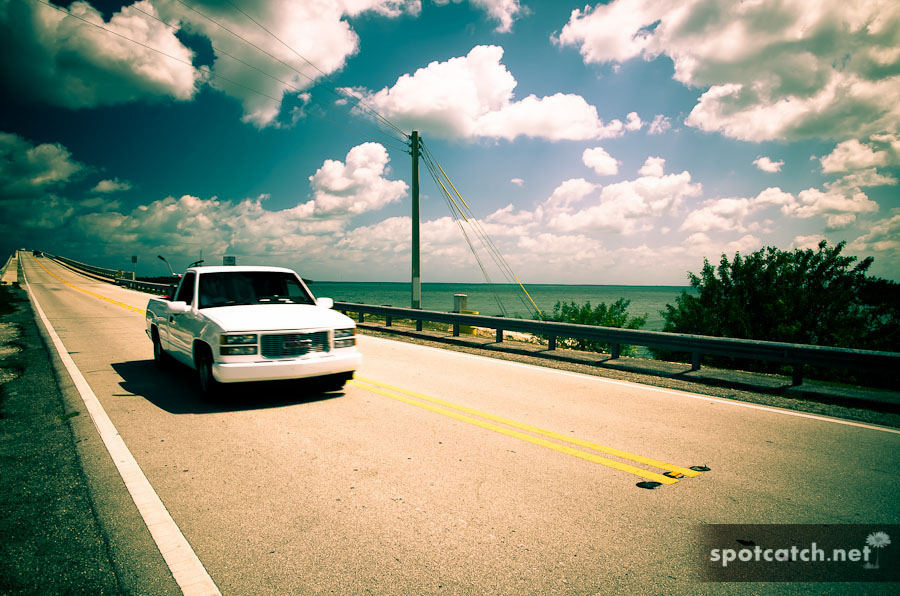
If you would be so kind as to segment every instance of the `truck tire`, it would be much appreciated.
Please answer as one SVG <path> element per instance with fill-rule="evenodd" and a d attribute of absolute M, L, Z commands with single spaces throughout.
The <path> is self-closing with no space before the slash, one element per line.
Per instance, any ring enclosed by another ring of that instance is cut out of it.
<path fill-rule="evenodd" d="M 330 375 L 320 379 L 319 386 L 323 392 L 330 392 L 339 391 L 343 389 L 347 381 L 353 379 L 353 373 L 341 373 L 339 374 Z"/>
<path fill-rule="evenodd" d="M 169 355 L 165 353 L 161 346 L 161 343 L 159 338 L 157 329 L 155 327 L 152 332 L 153 354 L 155 364 L 161 369 L 167 369 L 171 363 Z"/>
<path fill-rule="evenodd" d="M 196 362 L 199 385 L 201 393 L 204 397 L 212 398 L 219 397 L 222 392 L 222 384 L 215 380 L 212 369 L 213 361 L 212 355 L 209 352 L 208 348 L 203 348 L 198 351 L 196 358 Z"/>

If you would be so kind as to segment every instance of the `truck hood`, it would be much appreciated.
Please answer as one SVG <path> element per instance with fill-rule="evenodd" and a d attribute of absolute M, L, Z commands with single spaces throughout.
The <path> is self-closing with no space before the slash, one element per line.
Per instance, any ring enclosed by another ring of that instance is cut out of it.
<path fill-rule="evenodd" d="M 255 305 L 237 305 L 203 309 L 201 312 L 225 332 L 290 330 L 320 328 L 345 328 L 354 327 L 355 323 L 348 317 L 335 311 L 317 306 L 292 304 L 259 304 Z"/>

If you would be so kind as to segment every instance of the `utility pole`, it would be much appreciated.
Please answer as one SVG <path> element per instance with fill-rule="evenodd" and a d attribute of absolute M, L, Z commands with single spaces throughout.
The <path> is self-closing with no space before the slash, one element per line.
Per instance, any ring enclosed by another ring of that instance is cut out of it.
<path fill-rule="evenodd" d="M 418 131 L 413 130 L 411 134 L 412 173 L 411 184 L 412 206 L 412 269 L 411 273 L 412 293 L 411 308 L 421 309 L 421 288 L 420 265 L 419 212 L 419 136 Z"/>

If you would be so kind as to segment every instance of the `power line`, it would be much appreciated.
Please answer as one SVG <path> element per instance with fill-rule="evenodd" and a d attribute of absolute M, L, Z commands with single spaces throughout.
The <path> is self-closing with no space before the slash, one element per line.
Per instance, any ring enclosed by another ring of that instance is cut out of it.
<path fill-rule="evenodd" d="M 282 101 L 265 93 L 249 87 L 218 74 L 214 73 L 208 68 L 195 66 L 190 62 L 181 59 L 177 57 L 112 30 L 92 22 L 88 20 L 47 2 L 43 0 L 34 0 L 34 1 L 54 9 L 80 21 L 119 37 L 162 55 L 212 76 L 268 98 L 279 103 Z"/>
<path fill-rule="evenodd" d="M 387 119 L 373 108 L 364 102 L 362 98 L 348 92 L 341 92 L 341 88 L 336 87 L 328 75 L 316 65 L 308 59 L 299 53 L 296 49 L 289 45 L 254 18 L 230 0 L 225 1 L 284 46 L 320 73 L 324 79 L 331 83 L 328 87 L 332 89 L 334 93 L 346 99 L 348 95 L 357 100 L 357 106 L 361 105 L 371 114 L 388 126 L 405 137 L 406 133 Z"/>
<path fill-rule="evenodd" d="M 282 84 L 298 93 L 306 92 L 292 83 L 279 78 L 264 70 L 254 65 L 249 63 L 225 50 L 214 45 L 211 45 L 212 49 L 217 53 L 236 61 Z M 370 121 L 362 119 L 356 119 L 361 123 L 371 128 L 376 132 L 395 142 L 404 140 L 392 136 L 382 129 L 372 124 Z M 179 29 L 176 26 L 166 22 L 157 16 L 147 12 L 134 5 L 132 8 L 145 15 L 173 29 Z M 313 114 L 314 116 L 353 132 L 349 127 L 342 125 L 327 118 Z M 327 107 L 324 103 L 314 98 L 310 91 L 309 98 L 324 107 Z M 393 149 L 405 152 L 405 148 L 401 148 L 397 145 L 390 145 Z M 350 112 L 349 117 L 355 117 Z M 252 43 L 246 42 L 255 47 Z"/>
<path fill-rule="evenodd" d="M 310 76 L 261 47 L 227 27 L 218 21 L 194 8 L 183 0 L 175 0 L 180 4 L 245 43 L 274 60 L 315 84 L 317 80 Z M 337 97 L 344 100 L 348 99 L 347 95 L 340 92 L 323 71 L 284 42 L 234 4 L 229 2 L 234 8 L 238 10 L 277 41 L 289 49 L 323 75 L 332 85 L 322 85 Z M 369 108 L 369 112 L 392 129 L 399 133 L 404 140 L 407 136 L 405 133 L 371 108 Z"/>
<path fill-rule="evenodd" d="M 463 228 L 463 222 L 459 222 L 459 217 L 470 226 L 486 251 L 509 283 L 520 287 L 524 296 L 518 295 L 526 309 L 531 310 L 539 314 L 541 311 L 478 219 L 473 213 L 444 170 L 436 160 L 428 147 L 423 142 L 422 147 L 423 159 L 437 185 L 438 185 L 452 215 L 460 227 L 488 282 L 491 283 L 468 235 Z M 448 185 L 456 196 L 458 203 L 448 189 Z M 528 302 L 523 298 L 527 296 Z"/>
<path fill-rule="evenodd" d="M 283 105 L 283 100 L 272 96 L 267 93 L 240 83 L 215 72 L 204 66 L 196 66 L 191 62 L 185 60 L 86 19 L 43 0 L 33 0 L 36 2 L 54 9 L 80 21 L 180 63 L 191 67 L 209 76 L 269 99 L 279 105 Z M 398 141 L 402 142 L 406 139 L 399 139 L 389 134 L 382 129 L 375 126 L 369 121 L 356 118 L 358 122 L 366 124 L 395 143 L 383 143 L 395 150 L 408 153 L 406 146 L 394 144 Z M 213 46 L 213 49 L 236 61 L 294 89 L 299 93 L 303 93 L 300 89 L 220 49 Z M 370 138 L 369 135 L 313 112 L 308 112 L 312 116 L 345 129 L 351 132 Z M 178 28 L 134 6 L 134 9 L 162 23 L 168 27 L 177 29 Z M 320 104 L 324 106 L 319 100 L 313 100 Z M 353 118 L 352 112 L 349 117 Z"/>
<path fill-rule="evenodd" d="M 452 197 L 447 192 L 436 172 L 432 161 L 423 155 L 423 160 L 437 186 L 442 189 L 441 195 L 450 210 L 451 216 L 462 234 L 481 271 L 483 276 L 498 307 L 501 315 L 506 316 L 507 312 L 499 296 L 494 290 L 494 284 L 491 278 L 471 240 L 468 233 L 460 220 L 460 216 L 465 217 L 458 209 L 454 210 Z"/>

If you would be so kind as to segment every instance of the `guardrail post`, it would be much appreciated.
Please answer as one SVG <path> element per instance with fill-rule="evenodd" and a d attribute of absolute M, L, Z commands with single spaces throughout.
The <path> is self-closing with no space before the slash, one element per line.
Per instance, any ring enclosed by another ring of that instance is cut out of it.
<path fill-rule="evenodd" d="M 421 319 L 417 319 L 416 322 L 416 331 L 417 331 L 421 332 L 423 329 L 423 322 Z"/>
<path fill-rule="evenodd" d="M 392 317 L 388 315 L 387 317 L 386 315 L 385 326 L 387 327 L 391 327 L 392 325 Z"/>
<path fill-rule="evenodd" d="M 556 336 L 550 336 L 548 342 L 548 351 L 552 351 L 556 349 L 557 344 L 557 340 Z"/>
<path fill-rule="evenodd" d="M 802 385 L 803 373 L 804 366 L 800 363 L 793 365 L 792 386 L 798 386 Z"/>
<path fill-rule="evenodd" d="M 496 331 L 496 342 L 498 343 L 502 343 L 503 341 L 503 329 L 499 328 Z"/>
<path fill-rule="evenodd" d="M 453 337 L 458 337 L 460 334 L 460 325 L 457 323 L 453 323 L 452 326 L 452 333 Z"/>
<path fill-rule="evenodd" d="M 691 369 L 692 371 L 696 371 L 700 370 L 702 362 L 703 357 L 702 353 L 698 352 L 692 352 Z"/>
<path fill-rule="evenodd" d="M 358 314 L 358 322 L 360 323 L 364 323 L 365 321 L 365 313 L 361 311 Z"/>
<path fill-rule="evenodd" d="M 621 344 L 616 343 L 611 345 L 611 359 L 617 359 L 620 357 L 621 351 Z"/>

